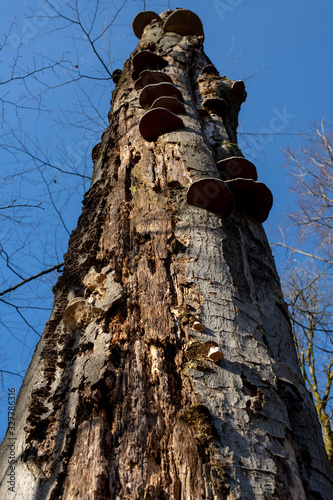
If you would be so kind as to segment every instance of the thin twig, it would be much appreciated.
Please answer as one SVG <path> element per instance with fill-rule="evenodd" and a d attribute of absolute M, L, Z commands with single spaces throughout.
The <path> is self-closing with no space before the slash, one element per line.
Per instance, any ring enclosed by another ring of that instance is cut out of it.
<path fill-rule="evenodd" d="M 65 264 L 61 263 L 49 269 L 43 271 L 33 276 L 26 279 L 12 287 L 1 292 L 0 291 L 0 296 L 2 296 L 12 291 L 13 291 L 27 283 L 42 276 L 59 269 Z"/>

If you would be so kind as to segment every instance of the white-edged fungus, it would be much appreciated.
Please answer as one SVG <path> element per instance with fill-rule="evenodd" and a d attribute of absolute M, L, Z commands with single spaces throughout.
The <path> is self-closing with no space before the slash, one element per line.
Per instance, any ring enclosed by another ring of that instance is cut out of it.
<path fill-rule="evenodd" d="M 88 322 L 94 318 L 102 309 L 94 307 L 90 304 L 82 297 L 77 297 L 70 301 L 67 306 L 64 312 L 63 316 L 63 320 L 66 326 L 69 330 L 74 331 L 80 328 L 83 324 Z"/>
<path fill-rule="evenodd" d="M 170 76 L 163 72 L 154 70 L 145 70 L 140 73 L 140 77 L 135 82 L 134 86 L 136 90 L 138 90 L 142 89 L 146 86 L 152 84 L 163 83 L 161 82 L 173 83 L 173 82 Z"/>
<path fill-rule="evenodd" d="M 156 99 L 167 96 L 176 98 L 180 101 L 183 101 L 183 97 L 181 92 L 173 83 L 165 82 L 154 84 L 150 84 L 144 87 L 140 93 L 139 102 L 142 107 L 146 106 L 150 107 Z"/>
<path fill-rule="evenodd" d="M 210 361 L 217 362 L 224 357 L 223 353 L 221 352 L 219 347 L 217 346 L 211 346 L 206 356 Z"/>
<path fill-rule="evenodd" d="M 184 104 L 177 99 L 178 98 L 167 96 L 163 96 L 156 99 L 151 106 L 151 109 L 157 108 L 157 107 L 166 109 L 170 111 L 175 114 L 185 114 L 186 110 Z"/>
<path fill-rule="evenodd" d="M 86 275 L 83 281 L 83 284 L 91 291 L 96 293 L 100 295 L 104 295 L 104 285 L 106 281 L 107 277 L 107 275 L 103 273 L 90 272 L 90 273 Z"/>
<path fill-rule="evenodd" d="M 256 168 L 254 164 L 245 158 L 241 157 L 234 156 L 224 159 L 217 161 L 217 168 L 221 176 L 224 181 L 238 178 L 251 179 L 256 181 L 258 177 Z"/>
<path fill-rule="evenodd" d="M 191 326 L 195 331 L 199 331 L 201 332 L 205 330 L 204 324 L 203 326 L 199 321 L 195 320 Z"/>

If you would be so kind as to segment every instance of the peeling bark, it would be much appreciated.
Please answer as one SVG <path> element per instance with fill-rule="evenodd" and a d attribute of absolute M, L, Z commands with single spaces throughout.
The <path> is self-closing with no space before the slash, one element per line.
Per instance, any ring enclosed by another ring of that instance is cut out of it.
<path fill-rule="evenodd" d="M 1 447 L 1 498 L 30 499 L 220 499 L 331 499 L 333 482 L 314 405 L 301 377 L 281 288 L 270 249 L 261 224 L 235 210 L 227 218 L 186 204 L 186 190 L 193 181 L 206 177 L 220 178 L 215 162 L 240 153 L 235 144 L 238 112 L 246 94 L 233 94 L 231 81 L 200 70 L 210 62 L 202 49 L 202 37 L 183 36 L 163 31 L 160 19 L 146 27 L 136 50 L 125 64 L 113 95 L 109 126 L 94 154 L 95 164 L 91 187 L 85 196 L 82 214 L 70 239 L 63 273 L 54 289 L 54 308 L 30 365 L 16 404 L 16 432 L 15 493 L 8 492 L 7 435 Z M 161 135 L 155 142 L 145 142 L 139 134 L 139 122 L 144 113 L 132 77 L 134 54 L 147 49 L 162 55 L 169 64 L 163 69 L 182 93 L 187 113 L 182 116 L 186 129 Z M 224 98 L 229 104 L 227 117 L 198 112 L 207 96 Z M 62 317 L 70 301 L 81 296 L 83 307 L 66 322 Z M 214 361 L 207 358 L 207 346 L 215 346 L 224 354 Z"/>

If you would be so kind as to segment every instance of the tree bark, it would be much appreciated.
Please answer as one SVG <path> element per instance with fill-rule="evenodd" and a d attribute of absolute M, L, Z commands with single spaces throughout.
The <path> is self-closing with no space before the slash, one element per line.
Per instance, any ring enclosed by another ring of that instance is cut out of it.
<path fill-rule="evenodd" d="M 236 209 L 227 218 L 186 203 L 186 191 L 193 181 L 206 177 L 220 178 L 215 162 L 240 153 L 235 144 L 238 112 L 245 95 L 232 93 L 232 81 L 201 71 L 210 62 L 202 49 L 203 38 L 165 32 L 157 19 L 146 28 L 137 48 L 126 63 L 113 95 L 109 126 L 95 155 L 94 174 L 76 230 L 71 235 L 63 273 L 55 287 L 54 308 L 24 380 L 15 409 L 15 492 L 8 490 L 8 443 L 14 437 L 7 434 L 1 448 L 1 498 L 30 499 L 243 499 L 331 499 L 333 482 L 314 405 L 300 373 L 287 312 L 272 255 L 261 224 Z M 155 142 L 146 142 L 139 133 L 139 122 L 144 113 L 132 77 L 134 55 L 148 49 L 162 55 L 169 64 L 164 70 L 182 93 L 186 109 L 184 129 L 161 135 Z M 227 117 L 198 113 L 207 94 L 225 98 L 230 106 Z M 212 361 L 206 356 L 210 347 L 220 348 L 224 359 Z"/>

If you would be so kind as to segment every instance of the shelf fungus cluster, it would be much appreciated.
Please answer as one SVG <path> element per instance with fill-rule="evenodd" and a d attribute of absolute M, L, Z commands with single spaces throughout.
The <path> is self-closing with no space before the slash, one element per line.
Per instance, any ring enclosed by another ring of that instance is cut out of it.
<path fill-rule="evenodd" d="M 76 297 L 69 301 L 63 313 L 63 320 L 66 327 L 71 331 L 75 331 L 79 329 L 101 317 L 102 313 L 104 312 L 123 296 L 122 286 L 115 279 L 115 273 L 110 271 L 110 266 L 106 266 L 100 273 L 96 272 L 95 268 L 91 268 L 89 272 L 82 282 L 86 290 L 85 297 Z"/>
<path fill-rule="evenodd" d="M 230 215 L 234 207 L 261 223 L 267 219 L 273 203 L 273 197 L 271 192 L 267 186 L 261 182 L 257 182 L 257 174 L 256 167 L 248 160 L 242 157 L 231 157 L 217 162 L 217 168 L 220 175 L 221 179 L 211 178 L 206 178 L 193 182 L 187 192 L 187 202 L 193 206 L 211 211 L 222 216 Z"/>
<path fill-rule="evenodd" d="M 172 312 L 179 321 L 183 326 L 188 326 L 192 329 L 199 332 L 204 332 L 205 328 L 195 311 L 190 306 L 184 305 L 185 306 L 180 306 L 172 309 Z"/>
<path fill-rule="evenodd" d="M 193 36 L 204 36 L 203 27 L 201 20 L 196 14 L 189 10 L 177 8 L 167 18 L 163 25 L 164 32 L 171 32 L 176 33 L 182 36 L 192 35 Z M 142 37 L 145 28 L 154 21 L 158 21 L 162 23 L 162 20 L 159 15 L 151 11 L 143 11 L 136 16 L 133 22 L 133 29 L 134 33 L 138 38 Z"/>
<path fill-rule="evenodd" d="M 215 363 L 221 360 L 224 356 L 218 344 L 212 341 L 203 342 L 199 341 L 194 338 L 191 338 L 186 347 L 186 355 L 187 359 L 194 359 L 201 360 L 205 359 Z M 172 309 L 173 314 L 177 317 L 179 322 L 184 326 L 188 327 L 196 332 L 205 332 L 205 327 L 190 306 L 181 306 L 176 308 Z M 189 336 L 192 337 L 191 333 Z"/>
<path fill-rule="evenodd" d="M 146 141 L 155 141 L 162 134 L 185 128 L 184 121 L 177 115 L 186 114 L 182 93 L 174 84 L 170 76 L 160 70 L 169 64 L 163 57 L 149 51 L 140 51 L 133 59 L 133 63 L 134 69 L 132 75 L 136 81 L 134 85 L 136 90 L 140 91 L 139 102 L 142 107 L 147 110 L 140 121 L 139 127 L 140 133 Z"/>
<path fill-rule="evenodd" d="M 132 76 L 135 81 L 135 90 L 141 90 L 139 101 L 141 106 L 147 110 L 140 121 L 139 127 L 140 133 L 146 141 L 155 141 L 162 134 L 185 128 L 184 121 L 178 116 L 186 113 L 182 94 L 174 84 L 170 76 L 161 71 L 169 64 L 163 57 L 148 50 L 142 50 L 133 59 L 134 68 Z M 186 9 L 176 9 L 167 18 L 163 25 L 164 31 L 178 34 L 182 36 L 204 36 L 203 29 L 201 21 L 197 15 Z M 141 38 L 146 27 L 156 21 L 162 23 L 161 18 L 151 10 L 138 13 L 133 22 L 133 31 L 137 37 Z"/>
<path fill-rule="evenodd" d="M 206 178 L 197 180 L 192 183 L 187 193 L 187 202 L 193 206 L 211 211 L 221 216 L 229 216 L 235 207 L 247 216 L 251 217 L 261 223 L 267 219 L 273 202 L 272 193 L 266 185 L 258 181 L 256 168 L 251 162 L 240 156 L 232 156 L 217 162 L 217 169 L 221 178 Z M 186 128 L 180 115 L 186 114 L 182 93 L 174 84 L 170 75 L 162 71 L 169 63 L 164 57 L 150 50 L 142 50 L 134 56 L 132 77 L 135 81 L 134 88 L 140 92 L 139 99 L 140 106 L 146 110 L 140 121 L 139 130 L 142 137 L 149 142 L 156 141 L 162 134 Z M 229 92 L 232 96 L 231 100 L 242 102 L 246 96 L 244 81 L 230 81 L 224 77 L 219 77 L 218 71 L 213 64 L 209 63 L 202 67 L 202 76 L 212 82 L 212 88 L 204 92 L 201 107 L 198 111 L 199 115 L 202 119 L 211 117 L 219 119 L 225 124 L 228 120 L 232 120 L 232 110 L 229 110 L 228 96 L 216 92 L 216 81 L 228 81 Z M 182 36 L 193 36 L 204 37 L 202 24 L 197 15 L 186 9 L 176 9 L 164 20 L 157 14 L 151 11 L 140 12 L 133 21 L 133 31 L 138 38 L 143 37 L 146 27 L 158 22 L 165 32 L 175 33 Z"/>
<path fill-rule="evenodd" d="M 217 343 L 213 341 L 202 342 L 195 339 L 191 339 L 186 346 L 185 351 L 185 356 L 189 361 L 194 360 L 208 360 L 215 363 L 219 361 L 224 357 L 223 353 Z"/>

